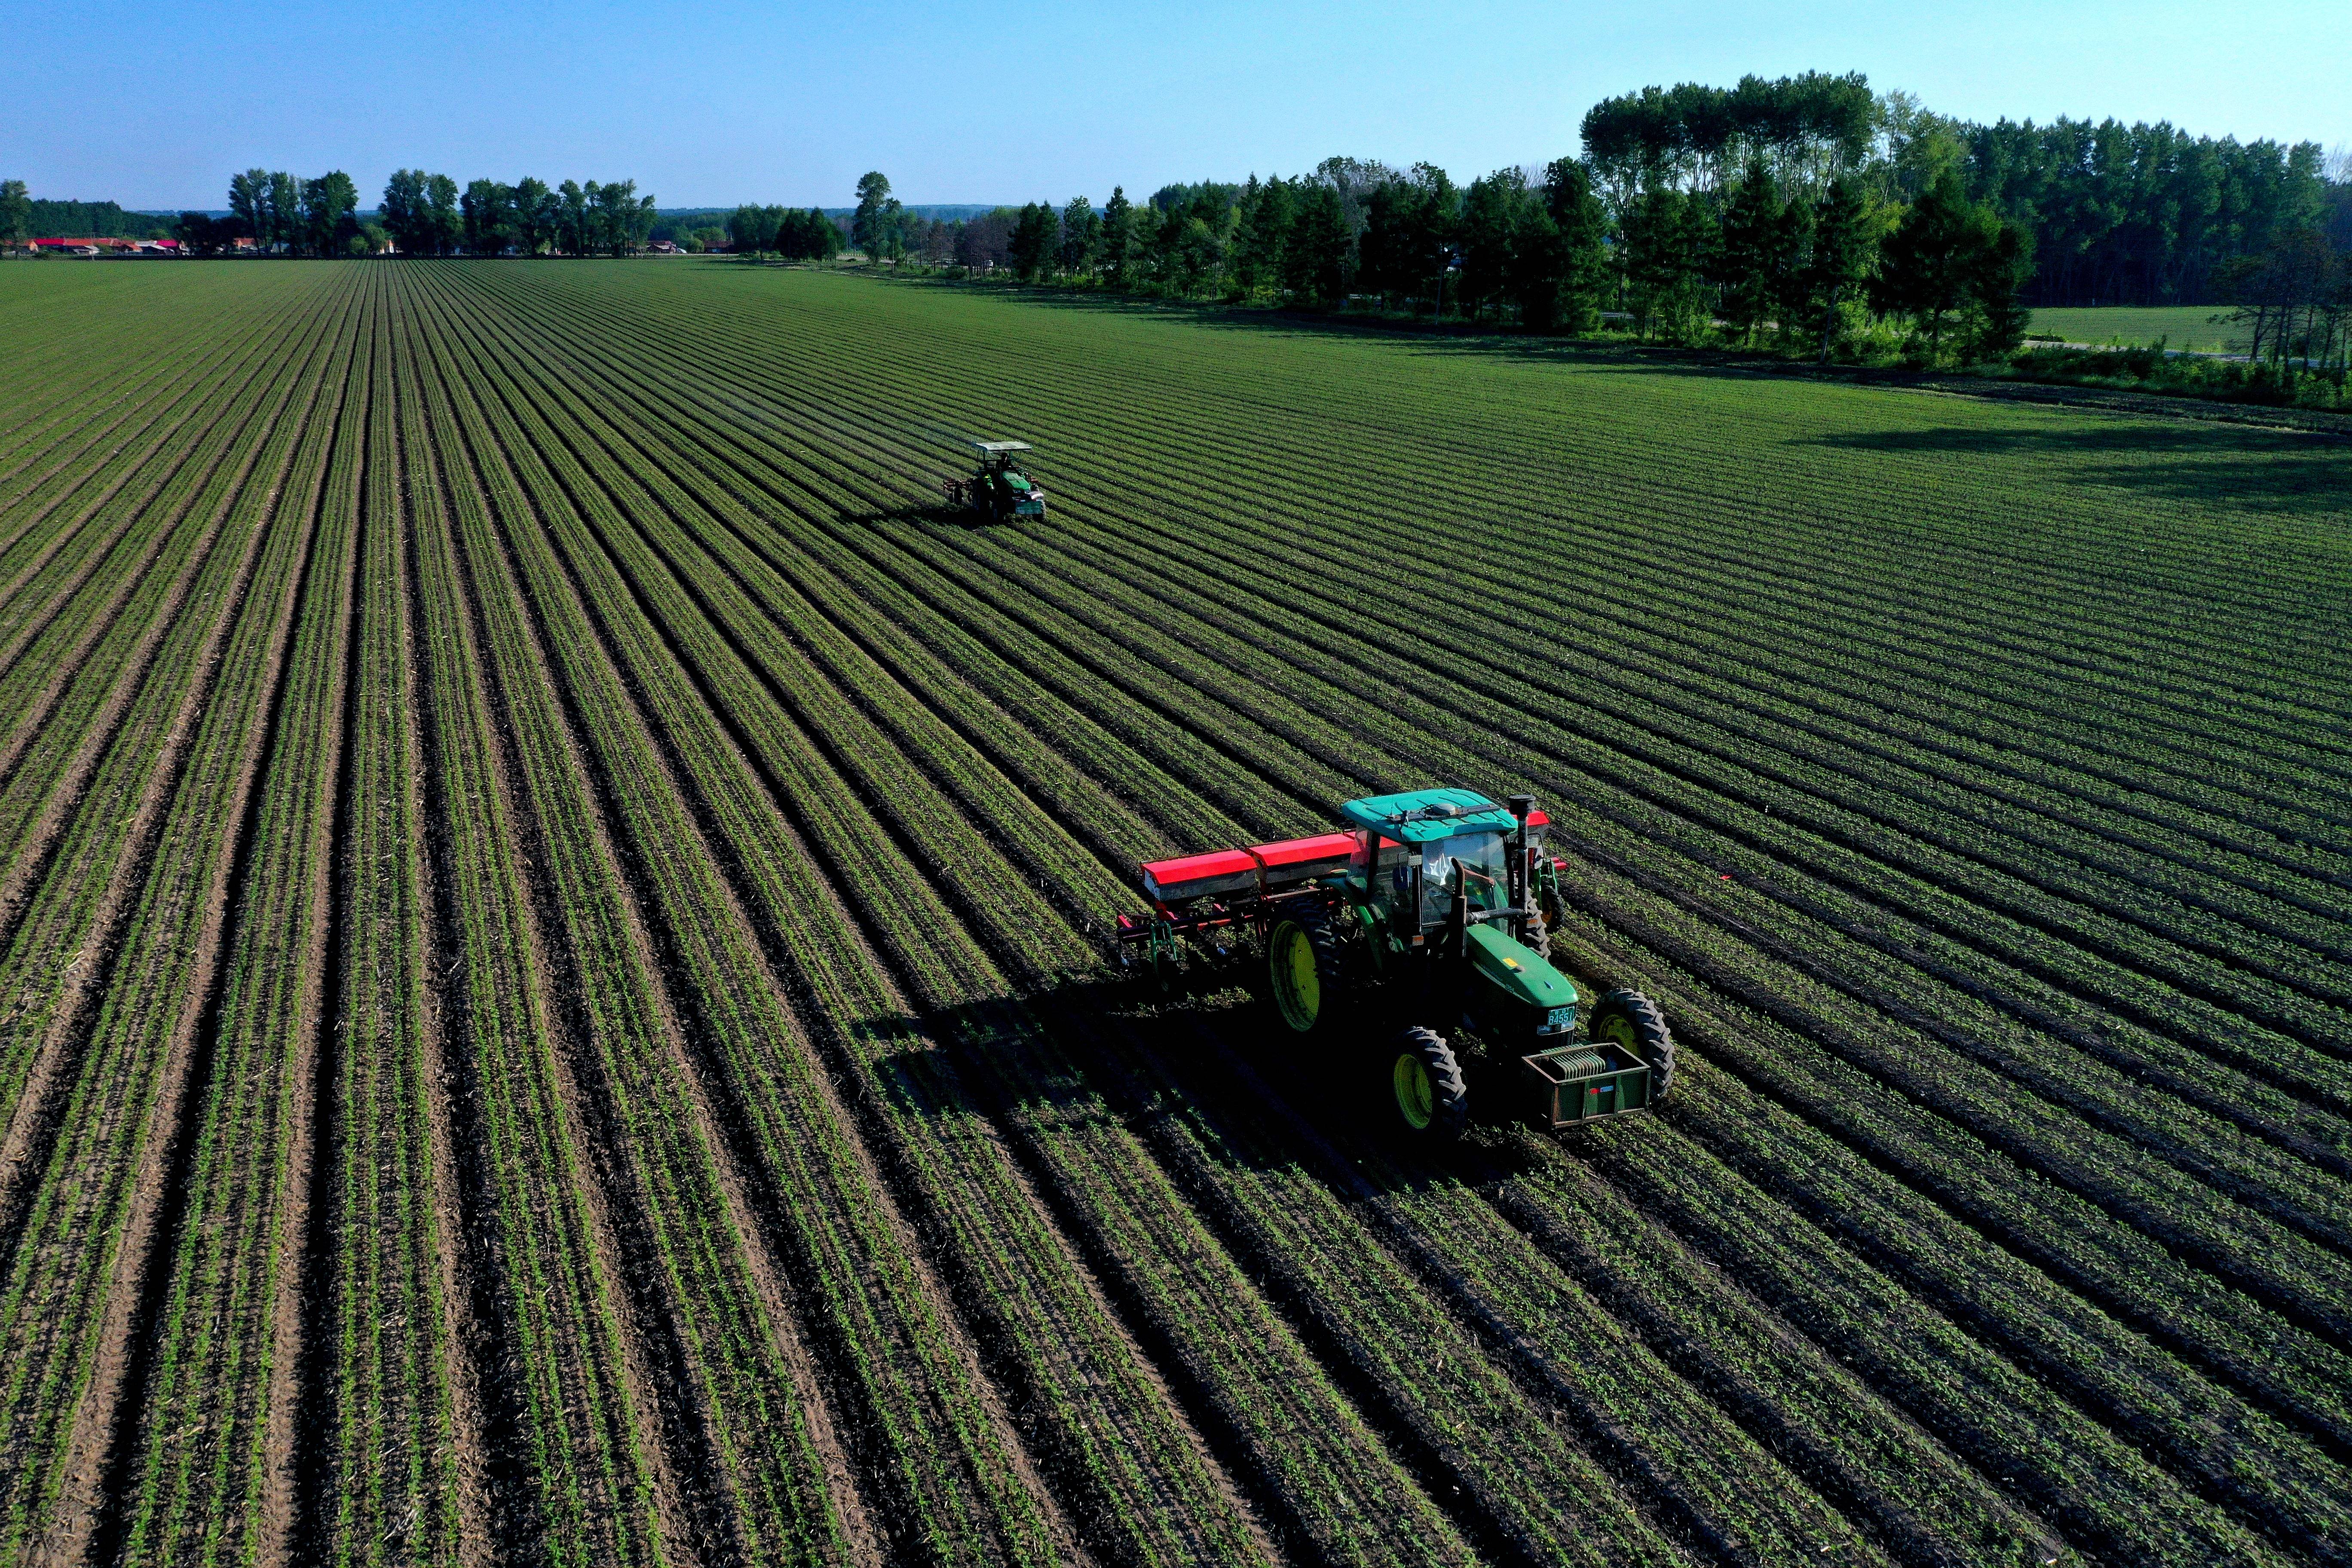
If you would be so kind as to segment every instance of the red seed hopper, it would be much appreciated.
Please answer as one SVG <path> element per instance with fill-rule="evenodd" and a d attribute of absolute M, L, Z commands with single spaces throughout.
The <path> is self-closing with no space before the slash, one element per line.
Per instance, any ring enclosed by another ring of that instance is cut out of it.
<path fill-rule="evenodd" d="M 1230 897 L 1251 893 L 1262 896 L 1346 869 L 1356 841 L 1351 834 L 1332 833 L 1305 838 L 1253 846 L 1244 849 L 1220 850 L 1142 863 L 1140 872 L 1145 894 L 1162 908 L 1205 897 Z"/>

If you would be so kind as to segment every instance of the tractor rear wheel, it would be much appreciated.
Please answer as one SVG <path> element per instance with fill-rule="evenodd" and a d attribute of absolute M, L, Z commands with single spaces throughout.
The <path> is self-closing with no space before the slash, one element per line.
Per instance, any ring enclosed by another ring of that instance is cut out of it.
<path fill-rule="evenodd" d="M 1667 1092 L 1675 1071 L 1675 1044 L 1660 1008 L 1640 993 L 1625 989 L 1609 991 L 1596 1006 L 1589 1022 L 1592 1041 L 1614 1045 L 1631 1052 L 1652 1068 L 1651 1100 L 1654 1102 Z"/>
<path fill-rule="evenodd" d="M 1302 1036 L 1328 1036 L 1332 1021 L 1344 1007 L 1346 988 L 1338 941 L 1326 916 L 1312 910 L 1276 921 L 1268 936 L 1266 951 L 1270 993 L 1277 1016 L 1289 1029 Z"/>
<path fill-rule="evenodd" d="M 1395 1037 L 1390 1076 L 1394 1105 L 1408 1132 L 1418 1141 L 1448 1144 L 1459 1139 L 1468 1125 L 1467 1089 L 1456 1058 L 1447 1039 L 1425 1026 L 1407 1027 Z"/>

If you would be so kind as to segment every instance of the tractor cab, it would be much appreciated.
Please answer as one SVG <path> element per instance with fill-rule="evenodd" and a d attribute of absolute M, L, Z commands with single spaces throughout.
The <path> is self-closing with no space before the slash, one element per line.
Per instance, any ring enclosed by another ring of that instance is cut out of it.
<path fill-rule="evenodd" d="M 1017 518 L 1043 518 L 1045 514 L 1045 493 L 1024 473 L 1016 455 L 1032 449 L 1028 443 L 1016 441 L 971 442 L 977 456 L 976 469 L 971 479 L 944 480 L 943 490 L 950 504 L 962 506 L 991 521 L 1003 521 Z"/>
<path fill-rule="evenodd" d="M 1512 841 L 1521 821 L 1470 790 L 1435 789 L 1346 802 L 1339 812 L 1354 830 L 1357 847 L 1350 858 L 1351 879 L 1377 863 L 1378 873 L 1362 882 L 1364 906 L 1400 947 L 1421 946 L 1450 920 L 1456 892 L 1465 900 L 1472 916 L 1509 921 L 1520 903 L 1512 869 Z"/>

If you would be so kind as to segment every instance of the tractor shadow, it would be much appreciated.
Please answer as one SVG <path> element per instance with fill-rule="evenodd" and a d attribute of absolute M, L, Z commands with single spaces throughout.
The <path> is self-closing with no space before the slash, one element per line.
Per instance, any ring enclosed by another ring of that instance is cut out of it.
<path fill-rule="evenodd" d="M 1045 1144 L 1106 1121 L 1117 1122 L 1176 1167 L 1198 1161 L 1242 1178 L 1306 1172 L 1339 1187 L 1343 1200 L 1516 1176 L 1540 1163 L 1513 1122 L 1517 1065 L 1465 1059 L 1474 1109 L 1472 1133 L 1454 1149 L 1415 1144 L 1396 1121 L 1372 1028 L 1328 1044 L 1302 1042 L 1276 1021 L 1265 1003 L 1236 987 L 1160 1000 L 1130 983 L 1085 976 L 1027 994 L 1013 1004 L 989 1002 L 925 1012 L 895 1021 L 927 1042 L 882 1056 L 876 1066 L 898 1102 L 932 1117 L 973 1112 L 1005 1129 L 1014 1148 Z"/>
<path fill-rule="evenodd" d="M 998 522 L 968 509 L 942 501 L 909 504 L 887 508 L 845 509 L 835 513 L 838 521 L 847 527 L 876 530 L 902 525 L 969 531 L 991 530 L 1013 524 Z"/>

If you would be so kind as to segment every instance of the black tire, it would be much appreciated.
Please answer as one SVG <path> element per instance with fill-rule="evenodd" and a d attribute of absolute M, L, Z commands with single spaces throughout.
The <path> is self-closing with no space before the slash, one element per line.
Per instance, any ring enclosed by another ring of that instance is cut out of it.
<path fill-rule="evenodd" d="M 1412 1026 L 1397 1034 L 1388 1061 L 1391 1100 L 1406 1132 L 1416 1141 L 1434 1144 L 1453 1143 L 1460 1139 L 1468 1125 L 1468 1093 L 1459 1063 L 1447 1039 L 1424 1026 Z"/>
<path fill-rule="evenodd" d="M 1590 1037 L 1594 1042 L 1616 1045 L 1631 1051 L 1652 1068 L 1652 1102 L 1664 1098 L 1671 1086 L 1675 1068 L 1675 1045 L 1662 1011 L 1641 993 L 1625 989 L 1611 990 L 1594 1008 L 1589 1022 Z"/>
<path fill-rule="evenodd" d="M 1312 1037 L 1329 1037 L 1339 1016 L 1344 1012 L 1349 991 L 1336 932 L 1324 910 L 1309 910 L 1276 921 L 1268 934 L 1265 954 L 1269 997 L 1276 1018 L 1294 1034 Z"/>
<path fill-rule="evenodd" d="M 1522 942 L 1534 953 L 1548 960 L 1549 955 L 1549 926 L 1545 918 L 1539 913 L 1527 921 Z"/>

